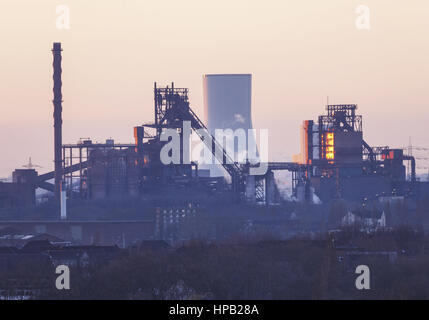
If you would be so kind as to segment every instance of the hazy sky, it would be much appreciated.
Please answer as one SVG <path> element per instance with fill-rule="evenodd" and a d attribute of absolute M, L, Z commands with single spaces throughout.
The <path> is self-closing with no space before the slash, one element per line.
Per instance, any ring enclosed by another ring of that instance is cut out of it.
<path fill-rule="evenodd" d="M 1 145 L 0 176 L 8 176 L 13 169 L 26 163 L 29 156 L 46 171 L 53 169 L 52 42 L 61 41 L 63 46 L 63 143 L 75 143 L 80 137 L 90 137 L 101 142 L 110 137 L 119 142 L 133 142 L 133 126 L 153 120 L 153 81 L 164 85 L 174 81 L 177 86 L 190 88 L 191 105 L 203 119 L 202 78 L 203 73 L 253 73 L 253 123 L 256 128 L 268 128 L 270 136 L 270 154 L 273 159 L 290 160 L 292 155 L 299 152 L 299 128 L 303 119 L 316 119 L 324 110 L 328 94 L 331 103 L 357 103 L 363 116 L 364 138 L 372 145 L 406 146 L 410 135 L 415 145 L 429 147 L 429 33 L 429 0 L 402 1 L 382 0 L 257 0 L 143 0 L 103 1 L 89 0 L 40 1 L 0 0 L 0 141 Z M 70 30 L 56 29 L 56 6 L 62 4 L 70 7 Z M 367 5 L 370 10 L 370 30 L 360 30 L 355 27 L 357 5 Z M 418 162 L 418 166 L 428 166 L 429 162 Z"/>

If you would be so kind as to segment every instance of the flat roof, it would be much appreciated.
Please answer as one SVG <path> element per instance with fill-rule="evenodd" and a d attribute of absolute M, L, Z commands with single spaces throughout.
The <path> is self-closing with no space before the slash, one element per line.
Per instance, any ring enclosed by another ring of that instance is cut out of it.
<path fill-rule="evenodd" d="M 204 74 L 203 76 L 205 77 L 220 76 L 252 76 L 252 74 Z"/>

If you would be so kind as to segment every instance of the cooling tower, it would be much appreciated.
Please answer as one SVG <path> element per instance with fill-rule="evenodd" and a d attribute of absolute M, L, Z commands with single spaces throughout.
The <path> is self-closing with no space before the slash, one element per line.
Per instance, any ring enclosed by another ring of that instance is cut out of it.
<path fill-rule="evenodd" d="M 247 138 L 248 129 L 252 129 L 251 110 L 251 90 L 252 74 L 209 74 L 203 76 L 203 89 L 204 101 L 205 121 L 210 132 L 215 135 L 215 129 L 229 129 L 236 130 L 241 128 L 245 130 Z M 219 163 L 217 165 L 209 166 L 211 176 L 222 176 L 223 172 Z M 236 140 L 235 148 L 233 156 L 237 159 L 237 154 L 246 151 L 239 148 Z M 247 140 L 247 145 L 250 143 Z"/>

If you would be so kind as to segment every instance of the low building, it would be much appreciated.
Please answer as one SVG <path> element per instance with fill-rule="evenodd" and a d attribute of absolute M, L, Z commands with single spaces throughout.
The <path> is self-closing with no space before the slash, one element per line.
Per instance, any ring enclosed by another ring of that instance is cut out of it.
<path fill-rule="evenodd" d="M 386 215 L 384 211 L 376 210 L 361 210 L 359 211 L 348 211 L 341 221 L 341 225 L 344 227 L 357 226 L 363 227 L 365 229 L 377 229 L 386 227 Z"/>

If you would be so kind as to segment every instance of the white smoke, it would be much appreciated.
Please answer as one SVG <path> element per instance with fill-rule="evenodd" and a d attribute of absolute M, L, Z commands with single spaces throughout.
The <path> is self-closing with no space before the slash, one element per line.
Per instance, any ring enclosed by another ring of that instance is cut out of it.
<path fill-rule="evenodd" d="M 245 122 L 245 118 L 240 114 L 234 114 L 234 120 L 236 123 L 240 123 L 244 124 Z"/>

